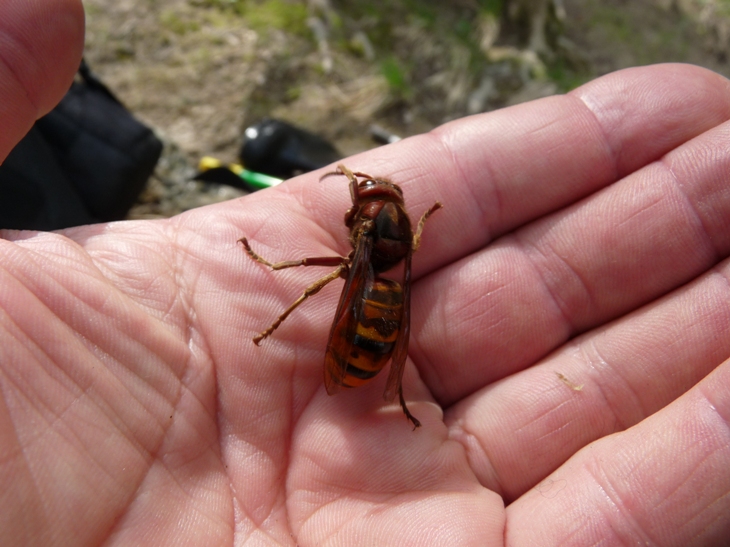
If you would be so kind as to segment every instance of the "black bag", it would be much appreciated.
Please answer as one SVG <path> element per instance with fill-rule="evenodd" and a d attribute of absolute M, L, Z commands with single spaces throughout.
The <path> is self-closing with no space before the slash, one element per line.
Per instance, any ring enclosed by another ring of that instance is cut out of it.
<path fill-rule="evenodd" d="M 83 61 L 79 72 L 80 80 L 74 83 L 59 105 L 46 116 L 38 120 L 26 137 L 14 148 L 0 168 L 0 228 L 52 230 L 96 222 L 123 219 L 151 175 L 162 151 L 162 144 L 150 129 L 135 119 L 103 83 L 96 78 Z"/>

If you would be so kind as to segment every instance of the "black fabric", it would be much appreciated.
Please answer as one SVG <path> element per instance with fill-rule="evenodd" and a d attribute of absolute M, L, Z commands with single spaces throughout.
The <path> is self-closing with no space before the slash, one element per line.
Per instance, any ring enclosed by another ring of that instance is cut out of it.
<path fill-rule="evenodd" d="M 76 189 L 64 174 L 46 140 L 37 128 L 33 127 L 28 134 L 12 151 L 0 168 L 0 228 L 52 230 L 70 226 L 92 223 L 96 220 L 90 215 Z"/>
<path fill-rule="evenodd" d="M 124 217 L 154 170 L 162 150 L 162 144 L 148 127 L 140 123 L 83 64 L 79 72 L 83 80 L 74 83 L 62 101 L 51 113 L 37 121 L 30 133 L 15 147 L 0 168 L 0 228 L 50 230 L 102 221 L 120 220 Z"/>

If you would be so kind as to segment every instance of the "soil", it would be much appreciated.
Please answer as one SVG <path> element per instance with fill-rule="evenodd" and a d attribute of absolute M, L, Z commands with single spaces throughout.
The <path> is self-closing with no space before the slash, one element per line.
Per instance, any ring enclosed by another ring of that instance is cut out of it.
<path fill-rule="evenodd" d="M 447 3 L 420 3 L 408 0 L 362 3 L 349 1 L 243 0 L 85 0 L 87 19 L 86 59 L 91 67 L 135 115 L 158 132 L 167 146 L 157 172 L 129 218 L 168 217 L 190 208 L 239 196 L 242 192 L 229 187 L 189 181 L 201 156 L 210 155 L 227 162 L 236 160 L 245 127 L 267 116 L 286 120 L 331 141 L 344 156 L 377 146 L 369 134 L 373 122 L 402 137 L 422 132 L 454 118 L 565 91 L 599 75 L 630 66 L 669 61 L 696 63 L 729 76 L 730 15 L 723 11 L 724 0 L 566 0 L 554 3 L 565 12 L 553 11 L 545 32 L 548 48 L 537 52 L 526 46 L 531 21 L 494 16 L 480 6 L 491 3 L 481 0 L 464 0 Z"/>

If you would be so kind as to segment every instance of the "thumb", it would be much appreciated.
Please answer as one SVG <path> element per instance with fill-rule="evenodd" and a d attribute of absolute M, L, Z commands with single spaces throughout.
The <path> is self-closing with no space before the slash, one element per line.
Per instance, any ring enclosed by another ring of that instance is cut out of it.
<path fill-rule="evenodd" d="M 37 118 L 47 113 L 58 103 L 70 86 L 81 59 L 84 35 L 84 13 L 80 0 L 1 0 L 0 5 L 0 163 L 4 160 L 10 151 L 29 130 Z"/>

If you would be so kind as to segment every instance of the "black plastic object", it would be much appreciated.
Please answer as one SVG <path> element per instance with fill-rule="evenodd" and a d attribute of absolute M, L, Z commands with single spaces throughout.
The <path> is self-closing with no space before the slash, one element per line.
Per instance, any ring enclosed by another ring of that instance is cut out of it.
<path fill-rule="evenodd" d="M 95 222 L 123 219 L 154 169 L 162 150 L 162 144 L 150 129 L 135 119 L 104 85 L 82 64 L 79 72 L 81 80 L 74 83 L 62 101 L 51 113 L 37 121 L 31 131 L 11 152 L 0 169 L 0 228 L 51 230 Z"/>
<path fill-rule="evenodd" d="M 321 137 L 282 121 L 274 119 L 266 119 L 245 129 L 245 140 L 240 153 L 240 159 L 246 169 L 285 179 L 307 172 L 315 170 L 340 160 L 342 156 L 335 147 Z"/>

